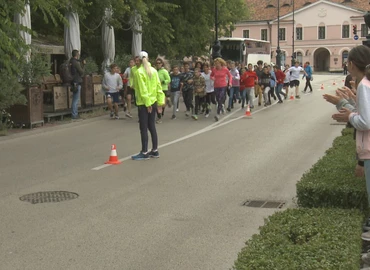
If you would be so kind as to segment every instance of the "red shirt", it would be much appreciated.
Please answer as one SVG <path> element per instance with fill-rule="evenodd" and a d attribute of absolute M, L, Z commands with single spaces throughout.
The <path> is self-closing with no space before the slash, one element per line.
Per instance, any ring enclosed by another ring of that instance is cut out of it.
<path fill-rule="evenodd" d="M 277 81 L 278 84 L 283 84 L 284 82 L 284 78 L 285 80 L 286 75 L 283 71 L 279 70 L 278 69 L 275 73 L 275 74 Z"/>
<path fill-rule="evenodd" d="M 251 71 L 248 71 L 244 72 L 241 79 L 243 82 L 246 88 L 249 88 L 254 87 L 255 83 L 255 81 L 258 81 L 258 77 L 256 73 L 257 72 Z"/>
<path fill-rule="evenodd" d="M 220 70 L 213 68 L 210 76 L 214 78 L 214 88 L 220 88 L 227 87 L 229 84 L 231 87 L 232 83 L 232 76 L 230 72 L 226 67 L 222 67 Z M 228 82 L 226 79 L 228 76 Z"/>

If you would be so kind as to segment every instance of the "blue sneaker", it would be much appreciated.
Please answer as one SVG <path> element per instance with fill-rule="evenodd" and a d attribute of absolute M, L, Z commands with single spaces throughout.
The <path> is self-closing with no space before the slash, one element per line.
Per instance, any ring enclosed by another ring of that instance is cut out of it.
<path fill-rule="evenodd" d="M 160 156 L 158 150 L 156 151 L 151 150 L 148 154 L 150 158 L 159 158 Z"/>
<path fill-rule="evenodd" d="M 149 155 L 147 154 L 145 154 L 141 152 L 140 153 L 131 157 L 133 161 L 134 160 L 147 160 L 149 159 Z"/>

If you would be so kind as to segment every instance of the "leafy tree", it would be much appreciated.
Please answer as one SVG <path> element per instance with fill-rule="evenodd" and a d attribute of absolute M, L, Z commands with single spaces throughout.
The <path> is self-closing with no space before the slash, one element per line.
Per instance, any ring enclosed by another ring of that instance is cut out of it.
<path fill-rule="evenodd" d="M 171 58 L 181 58 L 185 56 L 206 54 L 208 46 L 214 41 L 215 7 L 215 0 L 189 0 L 185 1 L 181 0 L 168 0 L 166 1 L 176 5 L 178 8 L 174 10 L 153 10 L 153 13 L 148 13 L 151 23 L 144 25 L 143 32 L 143 40 L 145 48 L 150 48 L 153 54 L 164 54 Z M 247 11 L 244 0 L 218 0 L 219 14 L 219 25 L 220 35 L 230 35 L 235 23 L 241 19 L 245 19 L 247 15 Z"/>
<path fill-rule="evenodd" d="M 15 104 L 25 103 L 25 97 L 21 94 L 22 86 L 19 82 L 19 78 L 18 74 L 22 74 L 22 69 L 25 65 L 25 61 L 24 53 L 30 49 L 30 48 L 20 36 L 20 32 L 21 30 L 35 35 L 35 32 L 14 22 L 14 15 L 17 13 L 24 14 L 25 0 L 14 0 L 10 1 L 6 0 L 0 0 L 0 14 L 1 18 L 0 23 L 0 103 L 0 110 L 5 109 Z M 29 0 L 32 12 L 42 14 L 43 22 L 51 22 L 55 24 L 59 21 L 63 21 L 63 16 L 60 12 L 59 9 L 65 0 L 61 1 L 57 0 Z"/>

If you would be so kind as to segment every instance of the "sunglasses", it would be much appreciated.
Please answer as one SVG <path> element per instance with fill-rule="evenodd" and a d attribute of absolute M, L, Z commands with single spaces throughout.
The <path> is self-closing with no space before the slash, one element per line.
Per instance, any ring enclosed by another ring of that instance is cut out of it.
<path fill-rule="evenodd" d="M 159 64 L 163 64 L 160 62 L 156 62 L 157 66 Z"/>

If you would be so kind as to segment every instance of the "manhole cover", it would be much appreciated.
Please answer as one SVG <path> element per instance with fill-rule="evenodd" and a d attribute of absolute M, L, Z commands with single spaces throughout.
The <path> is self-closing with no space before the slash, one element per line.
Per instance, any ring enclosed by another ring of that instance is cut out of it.
<path fill-rule="evenodd" d="M 249 200 L 245 202 L 244 201 L 243 206 L 245 206 L 259 208 L 282 208 L 285 204 L 285 202 L 279 201 L 271 201 L 253 200 Z"/>
<path fill-rule="evenodd" d="M 21 201 L 28 202 L 32 204 L 43 203 L 60 202 L 75 199 L 79 197 L 80 196 L 76 193 L 64 191 L 49 191 L 47 192 L 40 192 L 28 194 L 24 195 L 19 198 Z"/>

